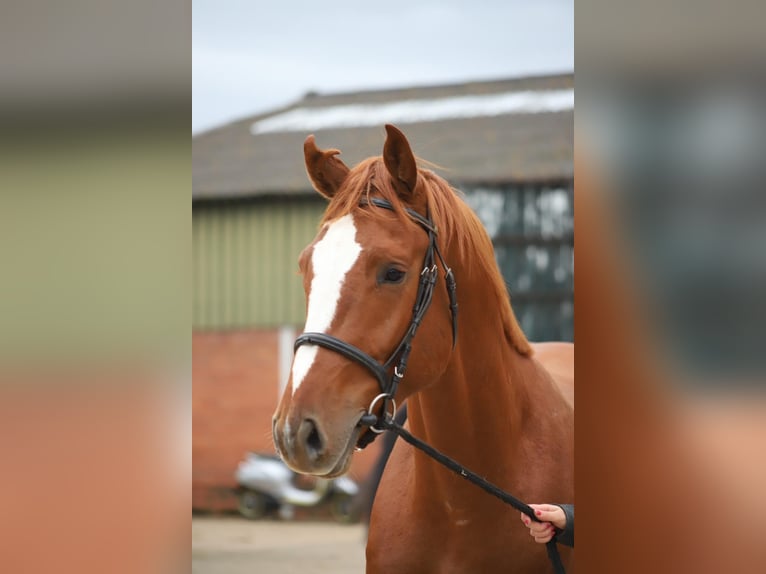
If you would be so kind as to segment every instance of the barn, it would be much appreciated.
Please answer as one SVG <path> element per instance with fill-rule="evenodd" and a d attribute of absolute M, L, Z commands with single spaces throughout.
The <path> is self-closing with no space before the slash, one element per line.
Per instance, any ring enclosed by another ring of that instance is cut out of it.
<path fill-rule="evenodd" d="M 296 266 L 299 252 L 315 235 L 325 202 L 310 187 L 303 164 L 302 142 L 308 134 L 315 133 L 319 147 L 341 149 L 344 161 L 350 165 L 382 151 L 385 123 L 396 123 L 406 134 L 416 154 L 435 164 L 434 169 L 460 190 L 488 229 L 519 320 L 530 340 L 573 340 L 573 149 L 574 75 L 564 74 L 458 84 L 332 94 L 307 93 L 300 101 L 263 115 L 246 118 L 193 137 L 193 507 L 198 509 L 221 510 L 235 507 L 233 471 L 246 450 L 271 452 L 270 418 L 289 372 L 293 341 L 304 321 L 304 297 Z M 351 472 L 358 480 L 365 476 L 377 453 L 375 445 L 358 455 Z"/>

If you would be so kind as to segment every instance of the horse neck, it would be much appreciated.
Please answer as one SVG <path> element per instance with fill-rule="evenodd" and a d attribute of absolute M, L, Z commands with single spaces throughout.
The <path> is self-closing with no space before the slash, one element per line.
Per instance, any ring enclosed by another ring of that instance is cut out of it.
<path fill-rule="evenodd" d="M 514 471 L 511 462 L 521 439 L 535 389 L 529 385 L 539 379 L 538 364 L 519 352 L 507 341 L 499 314 L 488 313 L 487 297 L 465 297 L 466 293 L 480 292 L 461 282 L 458 289 L 461 295 L 458 343 L 442 379 L 408 399 L 408 416 L 412 432 L 471 470 L 486 477 L 503 476 L 506 480 Z M 452 480 L 447 471 L 441 469 L 420 452 L 415 457 L 416 473 L 429 476 L 429 480 L 441 482 L 441 488 L 476 488 L 461 479 Z M 481 289 L 480 280 L 475 287 Z"/>

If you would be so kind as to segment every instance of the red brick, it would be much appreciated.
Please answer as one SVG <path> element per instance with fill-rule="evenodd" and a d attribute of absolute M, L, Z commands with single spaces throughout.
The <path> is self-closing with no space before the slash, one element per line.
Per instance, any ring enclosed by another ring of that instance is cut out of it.
<path fill-rule="evenodd" d="M 271 437 L 271 417 L 278 401 L 278 342 L 277 329 L 259 330 L 219 332 L 194 332 L 192 341 L 193 361 L 193 446 L 192 505 L 194 509 L 213 511 L 230 510 L 236 508 L 234 471 L 246 451 L 274 453 Z M 356 454 L 349 476 L 360 482 L 364 480 L 378 455 L 378 441 L 363 451 Z"/>

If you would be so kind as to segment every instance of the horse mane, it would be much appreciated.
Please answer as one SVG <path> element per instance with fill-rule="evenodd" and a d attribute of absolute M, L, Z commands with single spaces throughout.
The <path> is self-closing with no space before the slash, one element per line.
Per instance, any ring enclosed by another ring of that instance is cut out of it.
<path fill-rule="evenodd" d="M 415 194 L 424 193 L 430 216 L 436 226 L 442 250 L 446 255 L 454 244 L 468 274 L 482 274 L 482 280 L 493 287 L 507 341 L 521 354 L 527 356 L 532 355 L 532 349 L 514 315 L 505 282 L 497 266 L 491 241 L 479 219 L 462 198 L 462 194 L 453 188 L 442 178 L 430 170 L 419 168 Z M 415 225 L 404 211 L 405 206 L 394 187 L 381 157 L 373 157 L 362 161 L 349 173 L 344 183 L 329 203 L 320 225 L 359 210 L 360 201 L 364 198 L 368 199 L 373 194 L 389 201 L 400 218 Z M 385 217 L 384 210 L 364 210 L 372 217 Z"/>

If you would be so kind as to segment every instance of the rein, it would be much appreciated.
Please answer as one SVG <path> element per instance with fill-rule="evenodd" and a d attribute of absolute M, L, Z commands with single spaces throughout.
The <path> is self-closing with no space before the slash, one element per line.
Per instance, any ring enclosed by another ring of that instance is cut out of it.
<path fill-rule="evenodd" d="M 403 427 L 395 422 L 392 416 L 386 415 L 381 419 L 369 413 L 366 417 L 374 417 L 375 421 L 373 423 L 396 434 L 404 440 L 450 470 L 524 514 L 536 522 L 541 522 L 535 514 L 533 509 L 522 501 L 466 468 L 453 459 L 442 453 L 413 435 Z M 554 537 L 545 544 L 548 557 L 553 567 L 555 574 L 566 574 L 562 563 Z"/>
<path fill-rule="evenodd" d="M 478 475 L 416 437 L 393 420 L 397 410 L 394 395 L 405 373 L 415 334 L 431 302 L 437 277 L 436 256 L 445 270 L 445 282 L 449 298 L 452 321 L 453 350 L 457 341 L 457 310 L 456 284 L 452 270 L 447 266 L 436 242 L 437 230 L 428 216 L 424 217 L 412 209 L 405 208 L 407 215 L 427 232 L 429 240 L 410 324 L 405 334 L 385 363 L 380 363 L 364 351 L 331 335 L 317 332 L 307 332 L 298 336 L 294 344 L 294 350 L 305 344 L 313 344 L 336 352 L 366 367 L 377 379 L 381 393 L 373 399 L 367 411 L 360 419 L 359 426 L 368 426 L 371 432 L 362 436 L 357 445 L 358 450 L 364 448 L 382 432 L 389 430 L 442 465 L 529 517 L 533 521 L 540 522 L 531 507 Z M 554 538 L 545 544 L 547 553 L 556 574 L 566 574 Z M 381 198 L 370 198 L 360 201 L 361 206 L 371 205 L 393 211 L 395 207 L 388 201 Z M 380 417 L 373 413 L 374 406 L 382 399 L 382 413 Z M 397 362 L 389 379 L 388 373 L 398 356 Z M 392 406 L 392 413 L 388 413 L 389 402 Z"/>

